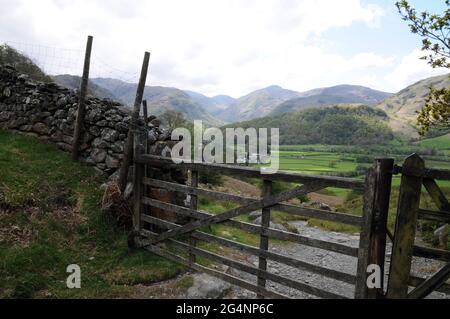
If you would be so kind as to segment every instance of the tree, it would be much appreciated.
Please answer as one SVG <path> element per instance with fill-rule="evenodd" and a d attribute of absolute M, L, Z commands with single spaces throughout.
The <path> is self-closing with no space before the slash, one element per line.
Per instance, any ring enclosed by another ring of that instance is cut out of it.
<path fill-rule="evenodd" d="M 447 8 L 441 15 L 437 14 L 432 14 L 426 11 L 418 13 L 406 0 L 397 1 L 396 5 L 403 20 L 408 21 L 411 32 L 422 36 L 422 49 L 427 54 L 421 58 L 427 60 L 431 67 L 436 68 L 450 68 L 450 0 L 445 0 L 445 4 Z M 427 98 L 424 106 L 419 112 L 417 123 L 419 127 L 419 133 L 424 136 L 431 128 L 444 129 L 450 129 L 450 88 L 446 88 L 438 89 L 431 87 L 429 96 Z"/>
<path fill-rule="evenodd" d="M 189 124 L 190 124 L 186 119 L 183 113 L 176 111 L 172 110 L 168 110 L 161 115 L 160 116 L 161 121 L 167 126 L 171 129 L 174 129 L 180 127 L 185 127 L 189 129 Z"/>

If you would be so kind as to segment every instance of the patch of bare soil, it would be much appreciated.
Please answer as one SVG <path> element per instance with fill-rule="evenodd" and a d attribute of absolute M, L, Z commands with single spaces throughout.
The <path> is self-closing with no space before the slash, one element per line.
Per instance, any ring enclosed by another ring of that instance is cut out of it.
<path fill-rule="evenodd" d="M 249 197 L 253 197 L 257 198 L 260 197 L 261 192 L 258 187 L 249 183 L 227 176 L 223 176 L 223 185 L 219 186 L 213 186 L 209 185 L 205 187 L 211 188 L 216 191 L 239 195 Z M 206 185 L 201 185 L 204 187 Z"/>
<path fill-rule="evenodd" d="M 36 231 L 29 226 L 21 227 L 17 225 L 8 225 L 4 227 L 0 227 L 0 244 L 5 243 L 12 244 L 15 246 L 24 247 L 28 247 L 29 245 L 36 236 Z M 0 216 L 0 223 L 2 222 Z"/>
<path fill-rule="evenodd" d="M 337 196 L 326 195 L 317 193 L 312 193 L 308 194 L 308 196 L 311 201 L 320 202 L 326 204 L 331 207 L 335 207 L 343 204 L 344 203 L 344 199 Z"/>

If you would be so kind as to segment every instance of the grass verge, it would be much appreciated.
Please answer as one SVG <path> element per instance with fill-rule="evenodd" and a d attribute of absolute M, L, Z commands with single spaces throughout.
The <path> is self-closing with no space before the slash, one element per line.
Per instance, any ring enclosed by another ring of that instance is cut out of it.
<path fill-rule="evenodd" d="M 0 298 L 125 298 L 133 294 L 133 284 L 148 284 L 170 278 L 183 271 L 182 267 L 145 251 L 129 251 L 127 244 L 127 230 L 116 226 L 112 218 L 102 211 L 100 207 L 102 192 L 100 185 L 105 182 L 105 178 L 97 174 L 92 167 L 71 161 L 69 155 L 58 150 L 52 145 L 41 143 L 35 139 L 6 132 L 0 130 Z M 78 264 L 81 268 L 81 289 L 67 289 L 66 284 L 67 273 L 65 268 L 70 264 Z"/>

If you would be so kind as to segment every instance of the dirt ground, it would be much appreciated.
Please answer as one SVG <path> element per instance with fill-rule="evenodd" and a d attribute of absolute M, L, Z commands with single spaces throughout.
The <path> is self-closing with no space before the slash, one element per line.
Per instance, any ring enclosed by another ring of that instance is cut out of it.
<path fill-rule="evenodd" d="M 216 191 L 230 193 L 244 196 L 257 198 L 260 197 L 261 193 L 260 189 L 256 186 L 251 184 L 229 176 L 224 176 L 224 181 L 222 186 L 208 186 Z M 316 193 L 309 193 L 308 196 L 311 201 L 320 202 L 328 205 L 332 207 L 335 206 L 341 205 L 344 203 L 344 199 L 336 196 L 327 195 Z M 299 204 L 299 201 L 294 199 L 294 200 L 289 201 L 294 204 Z M 203 184 L 202 187 L 206 187 Z"/>

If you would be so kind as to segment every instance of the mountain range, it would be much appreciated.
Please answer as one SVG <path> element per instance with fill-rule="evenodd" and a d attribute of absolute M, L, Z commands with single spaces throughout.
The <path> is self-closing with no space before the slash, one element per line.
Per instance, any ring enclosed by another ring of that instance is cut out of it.
<path fill-rule="evenodd" d="M 389 125 L 395 134 L 409 138 L 418 138 L 415 122 L 416 113 L 424 104 L 430 85 L 437 87 L 450 86 L 450 80 L 448 75 L 443 75 L 422 80 L 394 94 L 371 89 L 367 87 L 356 85 L 340 85 L 301 92 L 285 89 L 276 85 L 257 90 L 236 99 L 226 95 L 221 95 L 209 97 L 199 93 L 170 87 L 152 86 L 147 86 L 144 93 L 144 97 L 147 101 L 150 114 L 158 115 L 170 110 L 182 112 L 188 120 L 203 120 L 207 125 L 216 126 L 267 117 L 271 117 L 288 113 L 338 105 L 366 105 L 383 110 L 387 114 Z M 89 92 L 94 95 L 103 98 L 113 99 L 131 106 L 134 102 L 137 85 L 110 78 L 95 78 L 90 80 Z M 74 89 L 78 88 L 80 79 L 74 76 L 65 75 L 53 76 L 54 81 L 64 86 Z"/>

